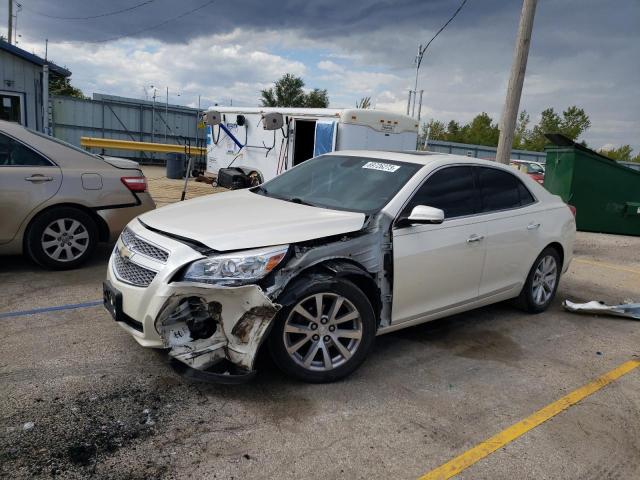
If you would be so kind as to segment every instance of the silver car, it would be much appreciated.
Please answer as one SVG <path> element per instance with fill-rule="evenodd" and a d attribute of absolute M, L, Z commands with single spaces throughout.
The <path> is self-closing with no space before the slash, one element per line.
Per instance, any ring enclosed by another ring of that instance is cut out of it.
<path fill-rule="evenodd" d="M 156 207 L 147 189 L 146 180 L 137 162 L 94 155 L 74 146 L 13 123 L 0 121 L 0 254 L 26 254 L 41 266 L 54 269 L 68 269 L 77 267 L 89 258 L 97 243 L 101 241 L 114 241 L 128 222 L 136 216 Z"/>

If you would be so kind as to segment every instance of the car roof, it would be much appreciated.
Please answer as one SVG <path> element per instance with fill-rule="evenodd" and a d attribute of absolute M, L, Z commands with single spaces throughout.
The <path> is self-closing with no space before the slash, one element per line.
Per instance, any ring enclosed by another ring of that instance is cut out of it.
<path fill-rule="evenodd" d="M 75 167 L 98 168 L 102 169 L 110 167 L 107 163 L 95 155 L 85 152 L 78 148 L 74 148 L 61 143 L 56 137 L 51 138 L 41 133 L 33 131 L 17 123 L 0 120 L 0 133 L 7 135 L 16 139 L 55 163 L 61 167 Z"/>
<path fill-rule="evenodd" d="M 455 163 L 457 164 L 464 163 L 472 165 L 478 165 L 508 167 L 507 165 L 503 165 L 494 161 L 459 155 L 425 151 L 394 151 L 372 150 L 341 150 L 330 153 L 334 155 L 340 155 L 355 156 L 383 160 L 387 160 L 418 164 L 425 166 L 438 164 Z"/>

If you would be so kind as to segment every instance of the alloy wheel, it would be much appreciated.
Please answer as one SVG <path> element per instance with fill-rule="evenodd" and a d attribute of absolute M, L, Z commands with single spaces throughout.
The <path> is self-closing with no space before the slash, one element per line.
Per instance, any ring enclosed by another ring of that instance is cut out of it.
<path fill-rule="evenodd" d="M 532 283 L 532 300 L 538 305 L 543 305 L 547 303 L 553 294 L 556 285 L 558 272 L 556 259 L 552 255 L 547 255 L 540 260 L 535 270 Z"/>
<path fill-rule="evenodd" d="M 53 221 L 45 228 L 41 237 L 41 242 L 42 248 L 46 255 L 52 259 L 59 262 L 69 262 L 75 260 L 84 254 L 89 247 L 89 233 L 86 227 L 80 221 L 70 218 L 61 218 Z"/>
<path fill-rule="evenodd" d="M 312 295 L 298 302 L 289 313 L 284 326 L 283 337 L 285 348 L 289 356 L 299 365 L 308 370 L 319 371 L 328 371 L 336 368 L 344 364 L 355 354 L 359 347 L 363 336 L 363 326 L 360 314 L 352 302 L 343 296 L 333 293 L 325 292 Z"/>

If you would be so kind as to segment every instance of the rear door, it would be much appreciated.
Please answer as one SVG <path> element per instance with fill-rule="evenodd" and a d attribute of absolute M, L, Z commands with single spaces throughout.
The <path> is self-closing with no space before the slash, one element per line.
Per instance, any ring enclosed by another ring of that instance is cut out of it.
<path fill-rule="evenodd" d="M 534 197 L 518 177 L 507 170 L 491 167 L 475 167 L 481 199 L 481 216 L 487 227 L 486 242 L 486 258 L 479 293 L 480 297 L 489 296 L 513 289 L 519 289 L 523 283 L 533 260 L 540 252 L 540 231 L 543 226 L 543 215 Z"/>
<path fill-rule="evenodd" d="M 400 218 L 408 216 L 415 205 L 425 205 L 442 209 L 445 213 L 444 223 L 437 225 L 414 225 L 393 229 L 393 253 L 394 257 L 392 322 L 398 324 L 474 301 L 478 294 L 485 252 L 484 241 L 486 227 L 477 215 L 479 204 L 472 168 L 468 166 L 451 166 L 436 171 L 422 185 L 401 213 Z"/>
<path fill-rule="evenodd" d="M 55 195 L 61 186 L 62 174 L 60 168 L 42 155 L 7 135 L 0 133 L 0 203 L 2 210 L 0 217 L 0 244 L 8 243 L 14 238 L 22 223 L 34 209 Z"/>

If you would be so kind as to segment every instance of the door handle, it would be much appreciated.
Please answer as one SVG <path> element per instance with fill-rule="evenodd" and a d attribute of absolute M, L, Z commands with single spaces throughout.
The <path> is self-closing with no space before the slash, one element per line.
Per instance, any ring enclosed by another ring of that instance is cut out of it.
<path fill-rule="evenodd" d="M 484 236 L 482 235 L 473 234 L 467 239 L 467 243 L 471 243 L 478 242 L 484 239 Z"/>
<path fill-rule="evenodd" d="M 35 182 L 48 182 L 53 180 L 53 177 L 46 176 L 38 174 L 36 174 L 29 177 L 25 177 L 24 181 Z"/>
<path fill-rule="evenodd" d="M 539 223 L 531 223 L 527 226 L 527 230 L 533 230 L 537 229 L 542 225 Z"/>

